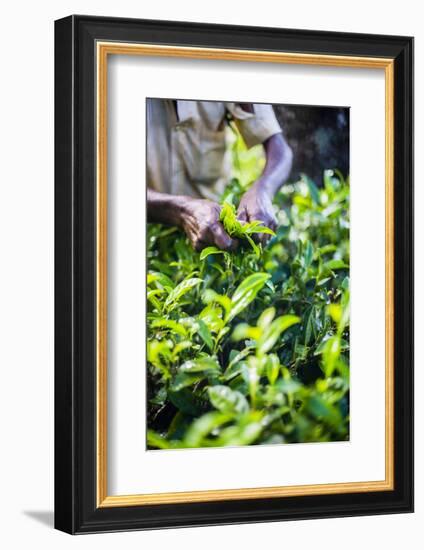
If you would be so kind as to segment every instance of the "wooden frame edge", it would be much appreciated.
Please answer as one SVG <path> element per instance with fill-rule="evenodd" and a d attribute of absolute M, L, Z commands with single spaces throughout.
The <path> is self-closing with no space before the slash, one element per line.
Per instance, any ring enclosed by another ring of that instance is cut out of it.
<path fill-rule="evenodd" d="M 97 363 L 96 370 L 96 413 L 97 417 L 96 428 L 96 455 L 97 461 L 96 476 L 96 500 L 98 508 L 107 496 L 107 50 L 97 47 L 97 73 L 96 110 L 97 116 L 96 133 L 97 156 L 96 189 L 97 193 L 96 208 L 96 244 L 97 248 L 96 267 L 97 278 L 96 295 L 96 318 L 97 326 L 96 359 Z"/>
<path fill-rule="evenodd" d="M 97 174 L 96 178 L 97 194 L 96 210 L 97 214 L 97 256 L 96 260 L 97 282 L 97 306 L 96 310 L 97 326 L 96 355 L 97 361 L 96 374 L 97 378 L 96 393 L 97 402 L 96 443 L 96 503 L 98 508 L 235 500 L 369 492 L 394 490 L 394 58 L 382 58 L 294 53 L 179 46 L 171 46 L 133 43 L 96 41 L 97 85 L 96 97 L 97 101 Z M 385 206 L 386 226 L 385 230 L 386 300 L 385 320 L 386 324 L 386 365 L 385 388 L 386 401 L 385 418 L 385 480 L 376 481 L 236 489 L 108 496 L 107 491 L 107 188 L 107 60 L 109 54 L 122 55 L 142 55 L 204 59 L 216 59 L 343 67 L 385 69 L 385 123 L 386 127 L 385 160 Z"/>
<path fill-rule="evenodd" d="M 386 128 L 385 161 L 385 184 L 386 188 L 385 197 L 385 325 L 386 332 L 385 337 L 385 363 L 386 367 L 385 386 L 386 405 L 385 418 L 386 432 L 385 436 L 386 442 L 386 479 L 390 490 L 394 490 L 394 340 L 395 336 L 394 329 L 394 233 L 394 60 L 385 67 L 385 124 Z"/>
<path fill-rule="evenodd" d="M 193 502 L 240 500 L 248 500 L 263 498 L 274 498 L 304 496 L 357 493 L 379 491 L 388 491 L 392 489 L 391 484 L 386 481 L 376 481 L 374 482 L 360 482 L 306 485 L 275 487 L 266 487 L 224 490 L 193 491 L 187 492 L 162 493 L 106 496 L 99 505 L 100 508 L 158 504 L 171 504 Z"/>

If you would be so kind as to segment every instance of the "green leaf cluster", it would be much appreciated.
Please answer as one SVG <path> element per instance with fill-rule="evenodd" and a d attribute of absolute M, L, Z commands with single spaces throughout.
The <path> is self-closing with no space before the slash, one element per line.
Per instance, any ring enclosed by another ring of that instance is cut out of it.
<path fill-rule="evenodd" d="M 242 183 L 237 178 L 229 185 L 223 198 L 221 220 L 228 233 L 248 243 L 234 252 L 225 252 L 211 246 L 197 254 L 180 230 L 153 224 L 148 225 L 147 326 L 147 379 L 148 421 L 147 444 L 150 449 L 164 449 L 306 442 L 343 441 L 349 439 L 349 181 L 336 171 L 325 171 L 323 187 L 319 188 L 306 176 L 283 187 L 274 200 L 280 226 L 264 250 L 251 237 L 256 232 L 270 232 L 260 224 L 242 224 L 236 220 L 235 207 L 246 187 L 249 176 L 239 167 L 247 179 Z"/>

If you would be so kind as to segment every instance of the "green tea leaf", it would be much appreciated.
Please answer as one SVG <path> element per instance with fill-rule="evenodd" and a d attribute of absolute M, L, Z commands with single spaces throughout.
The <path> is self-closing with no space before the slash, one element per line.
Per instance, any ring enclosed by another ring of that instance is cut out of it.
<path fill-rule="evenodd" d="M 262 354 L 266 353 L 271 350 L 276 343 L 281 334 L 290 327 L 295 324 L 299 323 L 300 319 L 299 317 L 292 315 L 285 315 L 274 320 L 268 329 L 266 329 L 258 340 L 257 345 L 258 352 Z"/>
<path fill-rule="evenodd" d="M 315 306 L 311 306 L 307 312 L 306 315 L 306 320 L 304 324 L 304 330 L 305 334 L 304 343 L 307 346 L 311 340 L 312 337 L 315 332 L 314 324 L 315 322 Z"/>
<path fill-rule="evenodd" d="M 204 303 L 209 304 L 213 303 L 213 302 L 217 303 L 223 307 L 224 311 L 228 314 L 232 306 L 230 298 L 224 295 L 220 295 L 211 289 L 207 289 L 202 295 L 202 299 Z"/>
<path fill-rule="evenodd" d="M 155 320 L 152 324 L 152 328 L 162 328 L 180 335 L 185 337 L 188 334 L 183 325 L 173 320 L 165 319 Z"/>
<path fill-rule="evenodd" d="M 257 326 L 261 328 L 263 330 L 267 328 L 271 323 L 274 318 L 275 317 L 276 311 L 275 307 L 271 307 L 266 309 L 261 313 L 261 314 L 258 319 Z"/>
<path fill-rule="evenodd" d="M 188 361 L 184 363 L 179 367 L 179 371 L 186 373 L 209 372 L 220 372 L 220 366 L 218 362 L 213 357 L 203 356 L 204 357 L 199 357 L 193 360 Z"/>
<path fill-rule="evenodd" d="M 256 273 L 246 278 L 238 287 L 231 298 L 232 306 L 230 311 L 227 315 L 227 322 L 232 320 L 236 316 L 252 302 L 265 283 L 271 276 L 267 273 Z"/>
<path fill-rule="evenodd" d="M 245 224 L 241 227 L 243 227 L 243 232 L 247 235 L 259 233 L 262 234 L 268 234 L 274 236 L 275 236 L 275 232 L 261 222 L 259 221 L 254 221 Z"/>
<path fill-rule="evenodd" d="M 179 444 L 175 441 L 169 441 L 164 437 L 158 434 L 151 430 L 147 430 L 147 443 L 149 447 L 159 449 L 173 449 L 178 448 Z"/>
<path fill-rule="evenodd" d="M 174 288 L 169 294 L 164 304 L 164 309 L 167 311 L 172 311 L 176 307 L 179 300 L 188 292 L 193 288 L 203 282 L 201 278 L 188 278 L 183 281 Z"/>
<path fill-rule="evenodd" d="M 208 347 L 210 351 L 212 351 L 214 345 L 212 335 L 204 321 L 203 322 L 200 318 L 197 322 L 198 322 L 198 332 L 202 339 Z"/>
<path fill-rule="evenodd" d="M 193 385 L 203 380 L 204 378 L 202 374 L 188 374 L 184 372 L 179 372 L 176 376 L 169 387 L 170 391 L 177 392 L 185 388 Z"/>
<path fill-rule="evenodd" d="M 203 439 L 207 436 L 215 429 L 228 422 L 232 418 L 232 414 L 217 412 L 218 411 L 205 414 L 194 422 L 187 431 L 184 441 L 185 447 L 194 448 L 203 446 Z"/>
<path fill-rule="evenodd" d="M 244 349 L 239 352 L 237 352 L 232 356 L 227 368 L 229 368 L 241 361 L 252 352 L 252 348 L 248 347 L 245 347 Z"/>
<path fill-rule="evenodd" d="M 275 237 L 275 233 L 271 229 L 267 227 L 260 221 L 256 220 L 252 222 L 240 222 L 237 218 L 237 214 L 234 206 L 226 201 L 223 203 L 220 215 L 220 220 L 223 224 L 226 231 L 231 237 L 244 238 L 248 241 L 256 255 L 258 258 L 260 255 L 260 249 L 249 235 L 256 233 L 260 233 L 269 234 Z"/>
<path fill-rule="evenodd" d="M 313 201 L 316 205 L 320 204 L 320 194 L 318 189 L 314 182 L 309 178 L 305 178 L 307 183 L 309 192 L 311 197 Z"/>
<path fill-rule="evenodd" d="M 341 350 L 341 344 L 339 336 L 333 336 L 326 341 L 323 351 L 323 360 L 324 372 L 327 377 L 331 376 L 333 372 L 340 354 Z"/>
<path fill-rule="evenodd" d="M 304 255 L 304 263 L 306 268 L 307 268 L 311 265 L 313 257 L 314 251 L 313 252 L 313 247 L 310 241 L 308 241 L 305 248 Z"/>
<path fill-rule="evenodd" d="M 330 304 L 327 308 L 328 313 L 336 324 L 337 326 L 340 321 L 342 316 L 342 309 L 340 305 L 336 304 L 332 303 L 334 304 Z"/>
<path fill-rule="evenodd" d="M 210 401 L 215 408 L 224 413 L 246 413 L 249 409 L 249 405 L 244 395 L 237 391 L 231 390 L 228 386 L 220 385 L 208 387 L 208 393 Z"/>
<path fill-rule="evenodd" d="M 207 258 L 208 256 L 218 254 L 223 254 L 224 252 L 225 251 L 221 250 L 214 246 L 209 246 L 202 250 L 202 252 L 200 254 L 200 259 L 201 261 Z"/>
<path fill-rule="evenodd" d="M 256 327 L 252 327 L 245 323 L 243 323 L 236 326 L 232 334 L 232 338 L 234 341 L 238 341 L 246 339 L 251 339 L 255 340 L 259 338 L 261 333 L 260 329 Z"/>
<path fill-rule="evenodd" d="M 269 381 L 271 385 L 274 385 L 278 377 L 280 369 L 280 362 L 278 356 L 275 354 L 271 354 L 267 356 L 266 365 L 266 373 Z"/>
<path fill-rule="evenodd" d="M 324 264 L 324 267 L 331 270 L 345 269 L 349 267 L 349 266 L 345 264 L 342 260 L 335 259 L 329 261 Z"/>
<path fill-rule="evenodd" d="M 159 284 L 165 288 L 173 289 L 175 286 L 175 284 L 173 280 L 165 274 L 161 272 L 156 272 L 152 271 L 148 273 L 147 278 L 147 285 L 152 284 L 155 282 L 159 283 Z"/>

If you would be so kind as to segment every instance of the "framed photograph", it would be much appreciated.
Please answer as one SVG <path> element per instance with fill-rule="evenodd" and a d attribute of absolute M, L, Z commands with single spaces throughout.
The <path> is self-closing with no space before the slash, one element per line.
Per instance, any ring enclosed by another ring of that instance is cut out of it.
<path fill-rule="evenodd" d="M 81 533 L 405 512 L 413 511 L 413 38 L 404 37 L 72 16 L 55 23 L 55 527 L 71 534 Z"/>

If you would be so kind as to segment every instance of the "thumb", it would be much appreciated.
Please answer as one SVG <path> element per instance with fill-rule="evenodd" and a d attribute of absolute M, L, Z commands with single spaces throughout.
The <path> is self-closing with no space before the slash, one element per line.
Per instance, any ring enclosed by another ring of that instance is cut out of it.
<path fill-rule="evenodd" d="M 237 218 L 239 221 L 246 222 L 248 221 L 248 218 L 246 209 L 243 207 L 244 208 L 239 208 L 239 209 L 237 213 Z"/>
<path fill-rule="evenodd" d="M 216 222 L 211 226 L 211 230 L 213 237 L 213 241 L 217 247 L 223 250 L 229 250 L 233 249 L 237 247 L 237 241 L 233 239 L 225 232 L 224 228 L 220 222 Z"/>

